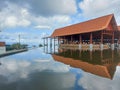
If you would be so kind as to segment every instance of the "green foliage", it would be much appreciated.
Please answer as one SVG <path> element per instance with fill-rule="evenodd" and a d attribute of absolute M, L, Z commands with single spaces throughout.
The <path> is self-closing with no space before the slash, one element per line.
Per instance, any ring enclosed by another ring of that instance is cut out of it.
<path fill-rule="evenodd" d="M 6 49 L 7 51 L 10 50 L 14 50 L 14 49 L 18 50 L 19 49 L 23 49 L 27 48 L 28 45 L 27 44 L 23 44 L 15 43 L 11 45 L 6 45 Z"/>

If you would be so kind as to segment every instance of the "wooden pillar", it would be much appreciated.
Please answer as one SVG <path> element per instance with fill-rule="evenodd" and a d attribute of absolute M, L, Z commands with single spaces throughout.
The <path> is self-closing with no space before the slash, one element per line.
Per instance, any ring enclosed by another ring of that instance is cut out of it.
<path fill-rule="evenodd" d="M 58 47 L 60 43 L 59 39 L 60 41 L 60 37 L 58 37 Z"/>
<path fill-rule="evenodd" d="M 90 46 L 89 44 L 90 48 L 90 50 L 91 52 L 93 48 L 92 39 L 93 37 L 91 32 L 90 34 Z"/>
<path fill-rule="evenodd" d="M 43 43 L 45 47 L 45 38 L 43 38 Z"/>
<path fill-rule="evenodd" d="M 50 38 L 50 53 L 52 53 L 52 38 Z"/>
<path fill-rule="evenodd" d="M 93 37 L 91 32 L 90 35 L 90 44 L 92 44 L 92 37 Z"/>
<path fill-rule="evenodd" d="M 63 44 L 65 44 L 65 36 L 63 36 Z"/>
<path fill-rule="evenodd" d="M 44 50 L 45 53 L 45 38 L 43 38 Z"/>
<path fill-rule="evenodd" d="M 111 45 L 111 49 L 114 50 L 114 32 L 112 32 L 112 40 Z"/>
<path fill-rule="evenodd" d="M 100 49 L 103 50 L 103 39 L 104 41 L 103 35 L 103 31 L 101 31 L 101 38 Z"/>
<path fill-rule="evenodd" d="M 48 52 L 48 37 L 46 38 L 47 46 L 47 54 Z"/>
<path fill-rule="evenodd" d="M 79 35 L 79 41 L 81 45 L 82 43 L 82 37 L 83 36 Z"/>
<path fill-rule="evenodd" d="M 114 44 L 114 31 L 112 34 L 112 44 Z"/>
<path fill-rule="evenodd" d="M 54 54 L 55 52 L 55 36 L 54 38 Z"/>
<path fill-rule="evenodd" d="M 118 49 L 120 49 L 120 31 L 119 33 L 118 44 Z"/>
<path fill-rule="evenodd" d="M 72 34 L 71 37 L 71 43 L 72 45 L 73 38 Z"/>
<path fill-rule="evenodd" d="M 48 38 L 46 38 L 47 42 L 47 48 L 48 46 Z"/>
<path fill-rule="evenodd" d="M 66 42 L 68 45 L 68 36 L 66 36 Z"/>
<path fill-rule="evenodd" d="M 90 59 L 91 61 L 93 56 L 92 55 L 92 51 L 88 51 L 90 52 Z"/>
<path fill-rule="evenodd" d="M 100 57 L 101 55 L 101 61 L 103 58 L 103 50 L 101 50 Z"/>
<path fill-rule="evenodd" d="M 103 44 L 103 33 L 101 31 L 101 44 Z"/>
<path fill-rule="evenodd" d="M 79 35 L 79 49 L 82 49 L 82 37 L 83 36 Z"/>
<path fill-rule="evenodd" d="M 50 48 L 52 48 L 52 38 L 50 38 Z"/>

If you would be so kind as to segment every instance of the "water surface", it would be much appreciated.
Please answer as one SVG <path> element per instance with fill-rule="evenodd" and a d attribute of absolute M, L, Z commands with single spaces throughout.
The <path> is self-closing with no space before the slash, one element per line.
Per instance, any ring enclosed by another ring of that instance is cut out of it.
<path fill-rule="evenodd" d="M 56 52 L 51 54 L 46 54 L 42 48 L 38 48 L 38 49 L 29 50 L 29 51 L 9 56 L 1 58 L 0 59 L 1 64 L 0 67 L 0 90 L 120 90 L 120 54 L 119 50 L 113 50 L 115 51 L 110 50 L 98 51 L 83 51 L 72 49 L 60 49 Z"/>

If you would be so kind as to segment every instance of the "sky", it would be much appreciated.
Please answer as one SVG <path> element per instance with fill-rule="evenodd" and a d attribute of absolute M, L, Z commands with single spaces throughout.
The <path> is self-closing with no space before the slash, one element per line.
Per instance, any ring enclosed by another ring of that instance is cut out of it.
<path fill-rule="evenodd" d="M 95 18 L 109 14 L 114 14 L 117 24 L 120 25 L 120 0 L 76 0 L 0 0 L 0 41 L 5 41 L 7 45 L 8 44 L 15 43 L 19 41 L 18 35 L 19 36 L 20 34 L 20 41 L 21 43 L 26 44 L 37 45 L 42 43 L 42 37 L 49 36 L 50 36 L 55 29 L 78 23 Z"/>

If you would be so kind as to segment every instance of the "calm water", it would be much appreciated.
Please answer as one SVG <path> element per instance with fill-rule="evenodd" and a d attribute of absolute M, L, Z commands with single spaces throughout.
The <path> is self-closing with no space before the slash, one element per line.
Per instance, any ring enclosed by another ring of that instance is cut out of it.
<path fill-rule="evenodd" d="M 2 58 L 0 58 L 1 65 L 0 66 L 0 90 L 120 90 L 120 51 L 118 50 L 113 50 L 115 51 L 110 50 L 98 51 L 91 51 L 93 52 L 87 51 L 73 50 L 60 49 L 56 52 L 51 54 L 47 54 L 43 53 L 44 49 L 40 48 L 39 49 L 35 49 L 25 52 L 9 56 Z"/>

